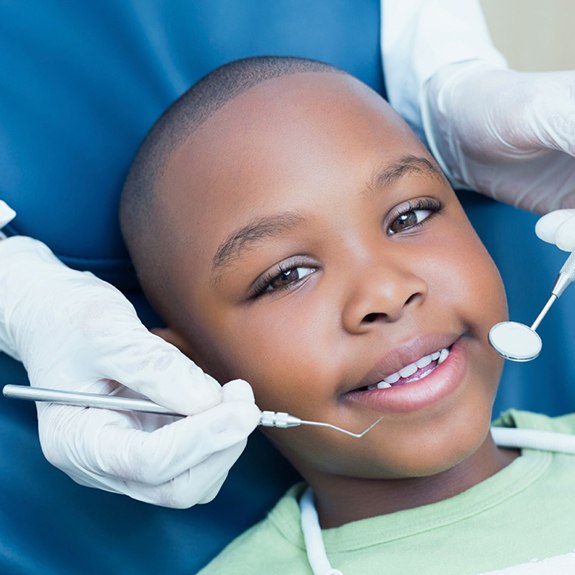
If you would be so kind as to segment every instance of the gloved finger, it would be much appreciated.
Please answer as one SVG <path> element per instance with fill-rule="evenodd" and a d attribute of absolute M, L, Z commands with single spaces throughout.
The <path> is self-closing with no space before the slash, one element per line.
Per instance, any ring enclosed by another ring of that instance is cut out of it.
<path fill-rule="evenodd" d="M 90 374 L 94 380 L 103 379 L 114 380 L 140 394 L 176 412 L 189 415 L 205 410 L 221 402 L 221 387 L 214 379 L 206 374 L 176 347 L 148 331 L 140 321 L 133 306 L 115 287 L 96 278 L 84 277 L 74 284 L 75 295 L 66 306 L 72 333 L 82 342 L 77 346 L 76 363 L 84 366 L 84 372 Z M 65 369 L 69 362 L 69 348 L 68 354 L 59 361 Z M 83 369 L 77 368 L 81 374 Z"/>
<path fill-rule="evenodd" d="M 124 492 L 134 499 L 166 507 L 182 509 L 188 508 L 198 504 L 204 504 L 213 500 L 219 492 L 226 479 L 230 469 L 240 456 L 244 449 L 247 441 L 243 441 L 222 451 L 215 453 L 199 465 L 160 485 L 156 486 L 143 483 L 126 481 L 123 486 Z"/>
<path fill-rule="evenodd" d="M 544 241 L 555 244 L 561 249 L 567 251 L 571 251 L 575 250 L 575 209 L 564 209 L 551 212 L 543 216 L 537 221 L 535 229 L 537 236 Z"/>
<path fill-rule="evenodd" d="M 132 428 L 128 429 L 113 425 L 102 425 L 102 422 L 95 422 L 89 426 L 100 431 L 85 446 L 84 457 L 89 469 L 96 473 L 151 485 L 158 485 L 173 479 L 186 471 L 199 465 L 215 453 L 225 450 L 231 446 L 244 442 L 259 422 L 260 412 L 254 403 L 232 399 L 200 414 L 183 418 L 150 433 Z"/>
<path fill-rule="evenodd" d="M 131 333 L 118 335 L 117 345 L 109 344 L 106 351 L 105 364 L 101 365 L 102 377 L 113 379 L 159 404 L 184 415 L 190 415 L 204 411 L 222 402 L 222 388 L 216 380 L 204 372 L 174 346 L 148 331 L 143 327 Z"/>
<path fill-rule="evenodd" d="M 0 200 L 0 229 L 8 223 L 16 216 L 16 212 L 9 206 L 4 201 Z"/>
<path fill-rule="evenodd" d="M 115 493 L 123 494 L 140 501 L 171 508 L 183 509 L 212 501 L 219 492 L 227 477 L 229 470 L 240 456 L 244 449 L 247 441 L 243 441 L 211 456 L 199 465 L 166 482 L 159 485 L 151 485 L 135 481 L 122 480 L 101 475 L 94 472 L 78 473 L 76 469 L 71 470 L 68 475 L 79 484 Z"/>
<path fill-rule="evenodd" d="M 572 136 L 575 132 L 575 71 L 559 71 L 557 72 L 532 73 L 527 75 L 527 82 L 531 81 L 531 89 L 533 93 L 527 95 L 528 103 L 523 121 L 532 130 L 539 141 L 543 146 L 575 156 L 575 140 Z M 517 90 L 521 90 L 522 84 L 517 84 Z M 526 83 L 522 85 L 530 85 Z"/>

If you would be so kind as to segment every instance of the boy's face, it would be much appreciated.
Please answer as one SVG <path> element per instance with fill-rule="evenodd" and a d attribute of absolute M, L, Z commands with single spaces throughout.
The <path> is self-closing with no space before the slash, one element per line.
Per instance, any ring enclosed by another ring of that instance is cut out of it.
<path fill-rule="evenodd" d="M 329 430 L 308 427 L 265 431 L 306 477 L 328 474 L 373 478 L 425 476 L 453 467 L 476 451 L 486 439 L 501 361 L 486 343 L 489 327 L 507 316 L 500 277 L 449 186 L 424 147 L 380 97 L 350 77 L 333 73 L 302 73 L 268 81 L 248 90 L 217 112 L 172 157 L 160 184 L 179 243 L 173 255 L 177 270 L 174 281 L 181 318 L 177 328 L 190 355 L 221 382 L 240 377 L 252 384 L 258 406 L 263 410 L 285 411 L 303 419 L 327 422 L 358 432 L 382 414 L 386 418 L 360 440 Z M 429 364 L 391 387 L 367 389 L 416 361 Z M 441 365 L 424 357 L 446 348 L 451 352 Z"/>

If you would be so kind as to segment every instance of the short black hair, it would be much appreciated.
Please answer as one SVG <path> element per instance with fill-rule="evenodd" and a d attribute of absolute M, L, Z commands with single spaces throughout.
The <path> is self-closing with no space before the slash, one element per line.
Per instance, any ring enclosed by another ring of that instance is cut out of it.
<path fill-rule="evenodd" d="M 120 221 L 123 235 L 141 285 L 154 307 L 167 319 L 166 298 L 163 294 L 168 288 L 166 280 L 170 275 L 172 243 L 158 188 L 158 181 L 164 172 L 169 159 L 174 150 L 194 133 L 202 124 L 227 103 L 247 90 L 267 80 L 287 75 L 306 72 L 346 73 L 328 64 L 314 60 L 294 57 L 261 56 L 237 60 L 219 67 L 204 77 L 184 93 L 162 114 L 149 131 L 134 158 L 123 187 L 120 205 Z"/>

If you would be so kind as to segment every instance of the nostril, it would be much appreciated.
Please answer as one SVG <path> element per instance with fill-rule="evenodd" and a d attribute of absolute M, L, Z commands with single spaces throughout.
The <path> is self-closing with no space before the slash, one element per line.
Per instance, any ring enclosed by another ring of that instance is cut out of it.
<path fill-rule="evenodd" d="M 418 293 L 414 293 L 407 299 L 404 305 L 407 305 L 415 301 L 417 298 L 419 294 Z"/>
<path fill-rule="evenodd" d="M 374 323 L 379 320 L 392 321 L 396 318 L 396 314 L 394 313 L 391 314 L 378 312 L 367 313 L 363 318 L 362 323 L 365 324 L 370 324 Z M 417 302 L 419 298 L 420 294 L 415 292 L 414 294 L 410 295 L 401 308 L 408 305 Z M 401 309 L 398 309 L 397 312 L 401 315 Z"/>

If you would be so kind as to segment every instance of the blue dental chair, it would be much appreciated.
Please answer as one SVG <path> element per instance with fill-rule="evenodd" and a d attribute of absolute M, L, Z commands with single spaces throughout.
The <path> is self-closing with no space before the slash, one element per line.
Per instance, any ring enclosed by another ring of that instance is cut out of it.
<path fill-rule="evenodd" d="M 275 54 L 312 57 L 345 68 L 385 96 L 379 45 L 379 0 L 170 0 L 104 0 L 81 2 L 58 0 L 6 0 L 0 3 L 0 194 L 19 214 L 5 230 L 8 235 L 29 235 L 45 242 L 69 267 L 91 271 L 124 291 L 148 327 L 161 324 L 140 293 L 121 238 L 117 217 L 119 192 L 133 154 L 150 126 L 169 103 L 210 70 L 230 60 L 252 55 Z M 214 502 L 188 510 L 171 510 L 140 503 L 129 498 L 79 486 L 43 459 L 37 436 L 35 407 L 31 404 L 0 398 L 0 573 L 56 575 L 194 573 L 240 532 L 261 518 L 297 475 L 257 433 L 252 436 L 247 449 Z M 564 258 L 553 247 L 543 245 L 532 235 L 536 217 L 465 191 L 460 194 L 470 217 L 500 267 L 509 292 L 511 316 L 517 320 L 531 322 L 547 298 L 553 280 Z M 567 348 L 575 342 L 575 322 L 569 320 L 575 294 L 566 293 L 540 328 L 545 347 L 541 357 L 530 365 L 507 365 L 495 412 L 511 406 L 557 414 L 575 406 L 575 368 Z M 0 353 L 0 384 L 28 382 L 23 366 Z"/>

